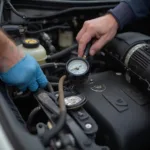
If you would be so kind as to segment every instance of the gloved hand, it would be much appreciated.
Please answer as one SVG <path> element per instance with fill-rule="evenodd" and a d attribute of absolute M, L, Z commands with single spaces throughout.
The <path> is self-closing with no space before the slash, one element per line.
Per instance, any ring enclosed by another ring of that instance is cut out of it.
<path fill-rule="evenodd" d="M 18 87 L 21 91 L 25 91 L 27 88 L 31 91 L 35 91 L 39 88 L 38 87 L 44 88 L 47 84 L 48 82 L 39 65 L 35 59 L 31 56 L 29 55 L 27 55 L 16 64 L 6 72 L 4 73 L 0 73 L 0 76 L 1 80 L 5 82 L 6 84 Z"/>

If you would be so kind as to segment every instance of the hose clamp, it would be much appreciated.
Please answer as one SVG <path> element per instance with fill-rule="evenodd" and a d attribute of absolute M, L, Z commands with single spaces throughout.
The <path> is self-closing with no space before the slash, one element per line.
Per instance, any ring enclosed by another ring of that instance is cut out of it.
<path fill-rule="evenodd" d="M 132 47 L 128 52 L 125 58 L 125 59 L 124 63 L 127 68 L 129 63 L 129 62 L 132 55 L 138 50 L 143 47 L 147 45 L 148 44 L 144 43 L 142 44 L 138 44 Z"/>

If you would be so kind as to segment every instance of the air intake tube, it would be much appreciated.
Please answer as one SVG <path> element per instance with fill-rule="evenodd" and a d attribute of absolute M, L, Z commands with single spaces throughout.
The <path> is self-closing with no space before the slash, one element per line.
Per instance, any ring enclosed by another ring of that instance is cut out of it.
<path fill-rule="evenodd" d="M 123 64 L 122 66 L 125 67 L 126 71 L 133 77 L 134 76 L 138 77 L 139 80 L 142 80 L 149 84 L 150 82 L 150 37 L 142 34 L 140 33 L 128 32 L 126 33 L 118 34 L 108 45 L 106 49 L 111 56 L 117 59 L 117 61 Z"/>

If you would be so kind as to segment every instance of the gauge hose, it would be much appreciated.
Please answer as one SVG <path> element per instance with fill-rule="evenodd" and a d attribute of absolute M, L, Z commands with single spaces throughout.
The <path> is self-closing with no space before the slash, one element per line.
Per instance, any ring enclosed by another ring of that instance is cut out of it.
<path fill-rule="evenodd" d="M 53 60 L 61 58 L 69 53 L 74 50 L 78 48 L 78 44 L 76 44 L 72 45 L 72 46 L 61 51 L 57 53 L 52 55 L 48 55 L 47 59 L 49 60 Z"/>
<path fill-rule="evenodd" d="M 61 67 L 65 67 L 66 66 L 65 63 L 46 63 L 39 66 L 43 69 L 50 67 L 56 67 L 54 68 Z M 52 56 L 53 56 L 53 55 L 52 54 Z"/>
<path fill-rule="evenodd" d="M 50 141 L 54 136 L 58 135 L 58 134 L 64 126 L 66 119 L 66 106 L 64 100 L 64 93 L 63 88 L 64 80 L 66 79 L 66 75 L 65 75 L 60 78 L 58 87 L 59 91 L 59 103 L 60 111 L 59 118 L 57 123 L 52 129 L 45 132 L 42 138 L 42 141 L 45 146 L 49 146 Z"/>
<path fill-rule="evenodd" d="M 66 107 L 64 99 L 64 92 L 63 88 L 64 80 L 66 79 L 66 75 L 65 75 L 61 77 L 59 83 L 58 87 L 59 91 L 59 101 L 60 111 L 63 112 L 61 111 L 66 112 Z"/>
<path fill-rule="evenodd" d="M 33 120 L 35 116 L 41 109 L 41 107 L 39 106 L 37 107 L 35 107 L 31 112 L 29 115 L 27 122 L 27 127 L 29 131 L 33 133 L 33 131 L 34 133 L 36 129 L 31 127 Z"/>

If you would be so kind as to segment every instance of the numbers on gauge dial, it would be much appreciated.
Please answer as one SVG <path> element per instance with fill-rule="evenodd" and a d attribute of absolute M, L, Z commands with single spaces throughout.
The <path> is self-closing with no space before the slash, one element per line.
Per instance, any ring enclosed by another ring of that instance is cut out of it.
<path fill-rule="evenodd" d="M 86 62 L 82 60 L 72 60 L 68 65 L 68 71 L 75 75 L 81 75 L 85 73 L 87 71 L 88 67 Z"/>

